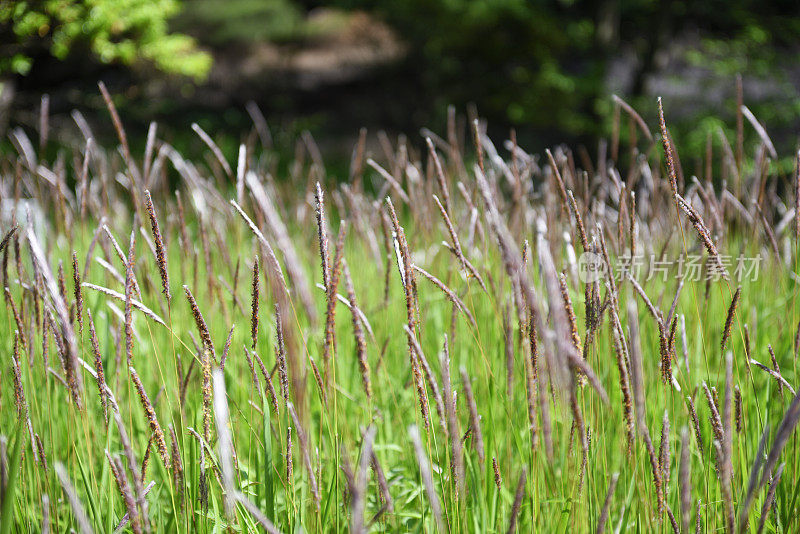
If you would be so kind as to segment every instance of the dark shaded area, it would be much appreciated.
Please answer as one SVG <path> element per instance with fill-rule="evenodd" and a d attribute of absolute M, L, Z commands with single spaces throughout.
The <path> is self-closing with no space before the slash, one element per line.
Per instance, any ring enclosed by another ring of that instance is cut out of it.
<path fill-rule="evenodd" d="M 800 8 L 792 1 L 759 2 L 747 0 L 697 2 L 504 0 L 314 1 L 276 0 L 233 0 L 224 5 L 208 0 L 185 0 L 183 13 L 171 22 L 174 29 L 194 36 L 214 56 L 214 67 L 203 83 L 161 74 L 145 63 L 127 67 L 103 64 L 79 43 L 64 60 L 55 60 L 43 46 L 33 51 L 33 66 L 26 76 L 16 76 L 12 122 L 34 128 L 40 94 L 50 93 L 54 125 L 70 129 L 70 109 L 82 109 L 100 134 L 112 135 L 95 82 L 102 79 L 116 95 L 134 144 L 140 143 L 150 120 L 158 121 L 166 138 L 182 149 L 198 145 L 188 126 L 195 121 L 212 133 L 229 156 L 251 124 L 244 105 L 251 100 L 258 104 L 276 134 L 289 140 L 306 128 L 317 137 L 324 152 L 346 160 L 360 126 L 416 135 L 422 125 L 442 132 L 450 103 L 464 115 L 470 104 L 489 122 L 491 135 L 505 136 L 514 127 L 522 145 L 534 150 L 561 142 L 593 146 L 611 131 L 612 93 L 622 95 L 654 126 L 655 95 L 665 96 L 676 140 L 699 147 L 704 140 L 687 132 L 716 129 L 719 119 L 729 124 L 735 112 L 734 75 L 742 73 L 748 106 L 770 127 L 777 143 L 792 147 L 796 142 L 795 118 L 800 109 L 797 39 L 800 35 Z M 7 31 L 0 31 L 1 39 L 11 39 Z"/>

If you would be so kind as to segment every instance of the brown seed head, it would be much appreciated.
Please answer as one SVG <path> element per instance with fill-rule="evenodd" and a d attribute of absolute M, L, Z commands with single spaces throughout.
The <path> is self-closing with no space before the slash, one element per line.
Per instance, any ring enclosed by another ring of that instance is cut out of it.
<path fill-rule="evenodd" d="M 74 288 L 74 295 L 76 307 L 76 313 L 80 332 L 82 333 L 83 325 L 83 301 L 81 289 L 81 280 L 77 258 L 77 253 L 73 250 L 72 259 L 73 280 Z"/>
<path fill-rule="evenodd" d="M 171 299 L 169 278 L 167 264 L 167 258 L 164 244 L 158 221 L 155 212 L 151 196 L 149 191 L 145 189 L 145 196 L 146 208 L 150 219 L 151 227 L 155 242 L 156 255 L 156 259 L 162 283 L 162 292 L 166 297 L 169 303 Z"/>
<path fill-rule="evenodd" d="M 153 406 L 135 369 L 129 366 L 130 375 L 138 394 L 144 411 L 154 436 L 157 448 L 165 467 L 170 469 L 171 463 L 163 431 L 159 423 Z"/>
<path fill-rule="evenodd" d="M 258 316 L 259 302 L 259 267 L 258 256 L 255 255 L 252 274 L 251 321 L 251 346 L 252 350 L 256 350 L 258 331 L 258 326 L 259 320 Z"/>
<path fill-rule="evenodd" d="M 494 481 L 496 486 L 499 491 L 502 485 L 502 478 L 499 469 L 497 458 L 493 456 L 492 461 L 494 476 Z"/>
<path fill-rule="evenodd" d="M 109 423 L 108 401 L 108 396 L 104 370 L 100 352 L 99 344 L 93 319 L 91 312 L 87 309 L 87 314 L 89 321 L 90 338 L 91 344 L 97 383 L 100 401 L 106 425 Z"/>
<path fill-rule="evenodd" d="M 216 361 L 216 356 L 214 350 L 213 345 L 208 327 L 201 313 L 194 297 L 188 287 L 184 284 L 183 288 L 190 306 L 197 328 L 200 334 L 204 350 L 208 351 L 211 357 Z"/>
<path fill-rule="evenodd" d="M 724 351 L 728 340 L 730 336 L 733 322 L 738 305 L 741 293 L 741 286 L 738 286 L 728 310 L 722 336 L 721 347 L 722 351 Z"/>

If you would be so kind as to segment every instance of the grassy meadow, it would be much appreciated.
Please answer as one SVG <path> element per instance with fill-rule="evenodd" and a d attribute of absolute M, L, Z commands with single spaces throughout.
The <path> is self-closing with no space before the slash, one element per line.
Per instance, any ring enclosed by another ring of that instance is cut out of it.
<path fill-rule="evenodd" d="M 13 147 L 0 160 L 4 302 L 0 327 L 0 532 L 252 532 L 798 532 L 800 474 L 796 428 L 800 414 L 798 387 L 799 174 L 776 154 L 767 131 L 744 107 L 730 138 L 714 135 L 705 154 L 678 155 L 664 123 L 648 125 L 620 99 L 618 133 L 591 154 L 561 146 L 535 156 L 509 139 L 488 139 L 483 121 L 451 122 L 447 132 L 400 140 L 361 134 L 347 178 L 329 177 L 312 137 L 299 138 L 293 161 L 279 162 L 263 121 L 244 134 L 237 160 L 228 162 L 207 132 L 194 128 L 207 150 L 191 161 L 160 140 L 153 124 L 144 153 L 131 153 L 121 120 L 107 97 L 120 145 L 99 147 L 88 124 L 77 122 L 83 141 L 62 146 L 51 161 L 38 158 L 48 145 L 46 116 L 38 132 L 11 131 Z"/>

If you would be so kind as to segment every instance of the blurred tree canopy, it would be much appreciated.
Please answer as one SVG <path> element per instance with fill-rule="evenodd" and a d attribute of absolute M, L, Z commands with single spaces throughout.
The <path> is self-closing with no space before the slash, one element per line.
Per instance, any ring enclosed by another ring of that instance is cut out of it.
<path fill-rule="evenodd" d="M 296 37 L 302 28 L 303 16 L 301 8 L 291 0 L 226 0 L 223 8 L 219 0 L 189 0 L 184 11 L 177 22 L 177 26 L 183 31 L 203 36 L 203 42 L 213 46 L 223 46 L 233 44 L 246 44 L 261 41 L 281 41 Z"/>
<path fill-rule="evenodd" d="M 212 50 L 220 68 L 196 91 L 183 79 L 179 90 L 128 91 L 130 106 L 151 114 L 150 101 L 158 101 L 175 116 L 185 117 L 188 110 L 221 120 L 218 111 L 239 105 L 230 95 L 255 94 L 266 114 L 319 115 L 319 123 L 354 130 L 352 109 L 369 109 L 357 119 L 404 131 L 423 125 L 441 127 L 447 103 L 462 109 L 472 101 L 496 129 L 519 126 L 520 138 L 539 145 L 565 141 L 592 141 L 610 132 L 613 104 L 609 94 L 616 91 L 654 125 L 654 94 L 664 94 L 674 136 L 698 149 L 708 133 L 729 122 L 735 108 L 734 77 L 739 72 L 754 90 L 746 95 L 748 105 L 776 136 L 795 142 L 795 118 L 800 111 L 800 49 L 800 2 L 793 0 L 281 0 L 0 0 L 0 78 L 27 75 L 23 92 L 53 92 L 65 79 L 94 78 L 108 73 L 81 69 L 88 55 L 101 64 L 156 66 L 157 70 L 203 79 L 211 67 L 211 55 L 198 49 Z M 256 74 L 243 75 L 243 59 L 271 53 L 284 60 L 320 35 L 311 12 L 328 7 L 343 19 L 358 10 L 389 25 L 402 42 L 405 58 L 357 81 L 310 90 L 287 83 L 278 86 L 276 73 L 249 66 Z M 154 79 L 153 69 L 137 71 L 133 77 L 115 68 L 120 88 Z M 63 59 L 61 77 L 35 75 L 52 72 L 53 58 Z"/>
<path fill-rule="evenodd" d="M 770 69 L 770 52 L 776 48 L 797 46 L 800 35 L 800 6 L 796 0 L 759 1 L 755 0 L 624 0 L 404 0 L 339 0 L 340 5 L 378 11 L 411 44 L 412 62 L 417 65 L 432 98 L 458 102 L 481 101 L 482 113 L 503 118 L 512 124 L 526 124 L 586 135 L 597 131 L 599 117 L 609 117 L 610 102 L 607 93 L 610 61 L 626 52 L 634 57 L 635 68 L 626 93 L 633 98 L 644 93 L 646 77 L 657 68 L 658 54 L 670 49 L 675 38 L 694 30 L 704 38 L 703 49 L 695 52 L 694 60 L 731 73 Z"/>
<path fill-rule="evenodd" d="M 3 0 L 0 4 L 0 76 L 11 74 L 24 75 L 29 72 L 36 57 L 47 55 L 63 60 L 71 53 L 87 50 L 103 63 L 117 63 L 132 65 L 142 61 L 150 63 L 161 71 L 189 76 L 199 79 L 205 77 L 211 67 L 211 56 L 197 49 L 194 40 L 186 35 L 169 33 L 168 19 L 180 12 L 181 6 L 177 0 Z"/>

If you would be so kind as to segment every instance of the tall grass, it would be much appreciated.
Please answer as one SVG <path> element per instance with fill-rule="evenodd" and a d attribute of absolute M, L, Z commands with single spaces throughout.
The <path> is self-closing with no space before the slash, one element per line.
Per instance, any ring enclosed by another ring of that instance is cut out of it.
<path fill-rule="evenodd" d="M 63 145 L 52 162 L 39 157 L 23 128 L 10 134 L 16 151 L 0 155 L 0 193 L 5 209 L 0 246 L 5 302 L 0 340 L 9 355 L 0 371 L 0 532 L 19 531 L 318 531 L 577 532 L 797 532 L 800 528 L 797 370 L 800 173 L 781 173 L 768 131 L 744 106 L 740 109 L 758 140 L 745 154 L 738 130 L 735 157 L 723 133 L 718 150 L 680 160 L 659 101 L 657 132 L 619 97 L 617 118 L 646 135 L 601 143 L 596 155 L 557 146 L 538 158 L 510 139 L 492 140 L 477 117 L 461 135 L 453 112 L 447 135 L 392 141 L 383 133 L 376 151 L 362 131 L 347 181 L 328 178 L 310 134 L 298 139 L 293 162 L 278 167 L 264 123 L 244 136 L 235 170 L 208 133 L 194 126 L 207 154 L 188 160 L 150 129 L 144 157 L 132 153 L 112 96 L 100 85 L 121 147 L 102 147 L 90 137 Z M 739 256 L 761 258 L 756 275 L 737 271 Z M 54 142 L 47 131 L 38 131 L 41 145 Z M 587 258 L 598 276 L 587 279 Z"/>

